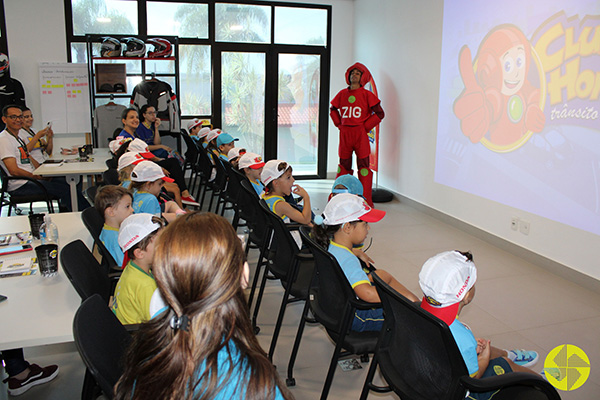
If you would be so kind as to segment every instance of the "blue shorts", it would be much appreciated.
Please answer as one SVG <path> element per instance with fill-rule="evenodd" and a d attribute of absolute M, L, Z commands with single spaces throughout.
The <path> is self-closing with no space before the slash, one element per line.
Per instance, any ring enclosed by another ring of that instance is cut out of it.
<path fill-rule="evenodd" d="M 381 331 L 384 320 L 383 313 L 383 308 L 372 308 L 374 309 L 360 310 L 356 310 L 352 324 L 351 330 L 356 332 L 371 331 Z"/>
<path fill-rule="evenodd" d="M 482 377 L 483 378 L 500 375 L 507 373 L 513 372 L 512 369 L 506 360 L 502 357 L 501 357 L 490 360 L 490 361 Z M 477 393 L 470 393 L 467 397 L 467 399 L 480 400 L 487 400 L 492 398 L 499 391 L 498 390 L 494 391 L 485 392 Z"/>

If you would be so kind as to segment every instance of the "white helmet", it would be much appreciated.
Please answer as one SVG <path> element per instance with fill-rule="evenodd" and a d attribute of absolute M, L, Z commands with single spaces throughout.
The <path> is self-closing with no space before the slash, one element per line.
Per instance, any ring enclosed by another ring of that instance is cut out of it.
<path fill-rule="evenodd" d="M 117 57 L 121 56 L 122 45 L 120 41 L 114 38 L 110 37 L 104 37 L 103 40 L 100 53 L 101 57 Z"/>

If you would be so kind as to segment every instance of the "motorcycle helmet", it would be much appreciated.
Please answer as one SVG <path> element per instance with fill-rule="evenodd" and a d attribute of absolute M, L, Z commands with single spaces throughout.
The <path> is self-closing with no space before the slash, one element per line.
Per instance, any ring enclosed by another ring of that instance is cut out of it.
<path fill-rule="evenodd" d="M 148 39 L 147 43 L 154 46 L 154 51 L 148 51 L 147 57 L 152 58 L 157 58 L 170 57 L 172 53 L 172 47 L 171 43 L 167 40 L 162 38 L 152 38 Z"/>
<path fill-rule="evenodd" d="M 8 70 L 9 66 L 9 60 L 7 55 L 3 53 L 0 53 L 0 77 L 4 76 L 5 74 Z"/>
<path fill-rule="evenodd" d="M 101 52 L 100 50 L 101 57 L 117 57 L 121 56 L 122 45 L 120 41 L 114 38 L 110 37 L 104 37 L 101 46 Z"/>
<path fill-rule="evenodd" d="M 141 40 L 137 38 L 133 37 L 123 38 L 123 42 L 127 48 L 123 50 L 123 56 L 128 57 L 144 57 L 146 48 L 145 43 Z"/>

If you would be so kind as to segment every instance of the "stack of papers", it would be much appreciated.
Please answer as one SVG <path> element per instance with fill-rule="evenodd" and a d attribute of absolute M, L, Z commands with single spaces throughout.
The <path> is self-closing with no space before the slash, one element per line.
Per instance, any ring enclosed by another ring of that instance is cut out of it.
<path fill-rule="evenodd" d="M 33 258 L 30 256 L 23 256 L 19 257 L 8 257 L 0 261 L 0 277 L 5 276 L 10 276 L 25 275 L 29 274 L 32 268 L 33 264 Z"/>

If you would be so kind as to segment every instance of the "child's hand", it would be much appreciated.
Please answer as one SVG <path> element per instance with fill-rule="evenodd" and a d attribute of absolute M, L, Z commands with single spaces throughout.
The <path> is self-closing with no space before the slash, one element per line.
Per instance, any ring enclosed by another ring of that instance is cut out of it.
<path fill-rule="evenodd" d="M 370 264 L 374 264 L 375 263 L 374 260 L 369 257 L 362 249 L 354 248 L 352 250 L 353 254 L 368 265 Z"/>
<path fill-rule="evenodd" d="M 479 339 L 478 342 L 478 348 L 477 346 L 478 352 L 478 359 L 485 359 L 489 360 L 491 355 L 491 340 Z M 480 340 L 482 341 L 481 344 L 482 348 L 481 352 L 479 352 L 480 344 Z"/>
<path fill-rule="evenodd" d="M 476 339 L 477 343 L 477 354 L 479 354 L 484 350 L 487 345 L 487 341 L 484 339 L 478 338 Z"/>
<path fill-rule="evenodd" d="M 309 196 L 305 189 L 298 185 L 294 185 L 294 186 L 292 189 L 292 193 L 293 193 L 299 196 L 303 199 Z"/>

